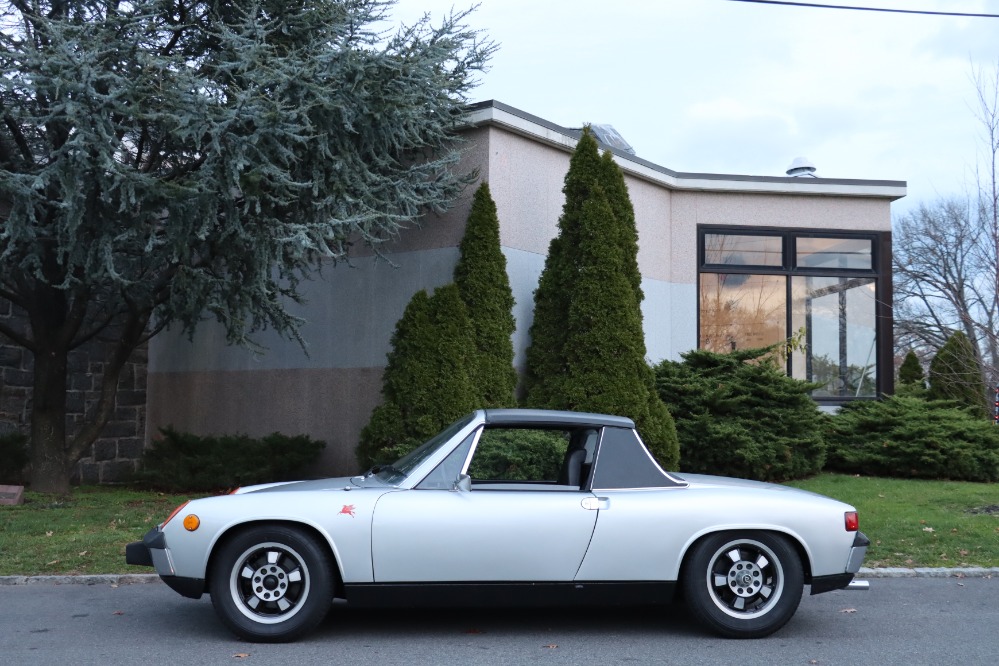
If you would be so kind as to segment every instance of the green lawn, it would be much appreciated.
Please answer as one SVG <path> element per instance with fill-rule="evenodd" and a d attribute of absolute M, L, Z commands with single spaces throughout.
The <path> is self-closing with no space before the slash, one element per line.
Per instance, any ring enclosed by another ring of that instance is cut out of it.
<path fill-rule="evenodd" d="M 999 567 L 999 484 L 889 479 L 832 474 L 823 474 L 814 478 L 787 484 L 823 494 L 852 504 L 858 508 L 861 530 L 873 540 L 864 564 L 869 567 L 946 567 L 969 566 Z"/>
<path fill-rule="evenodd" d="M 78 487 L 66 498 L 26 492 L 24 505 L 0 507 L 0 575 L 92 574 L 107 573 L 152 573 L 151 569 L 125 565 L 124 550 L 128 542 L 139 540 L 152 527 L 166 518 L 171 510 L 190 497 L 106 487 Z"/>
<path fill-rule="evenodd" d="M 859 509 L 862 530 L 873 540 L 865 565 L 875 567 L 929 567 L 974 566 L 999 567 L 999 485 L 952 482 L 915 481 L 826 474 L 789 484 L 849 502 Z M 27 492 L 24 506 L 0 506 L 0 575 L 140 573 L 152 570 L 124 565 L 124 547 L 128 542 L 138 540 L 154 525 L 163 520 L 174 507 L 190 497 L 107 487 L 76 488 L 67 499 Z"/>

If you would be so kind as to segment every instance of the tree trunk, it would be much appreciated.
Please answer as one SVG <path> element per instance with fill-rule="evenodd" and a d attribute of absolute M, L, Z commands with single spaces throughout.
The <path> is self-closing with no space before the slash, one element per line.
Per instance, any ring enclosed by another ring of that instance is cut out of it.
<path fill-rule="evenodd" d="M 31 414 L 31 439 L 32 461 L 30 486 L 33 491 L 51 493 L 68 494 L 70 485 L 70 462 L 66 460 L 66 404 L 67 354 L 66 350 L 50 351 L 36 353 Z"/>

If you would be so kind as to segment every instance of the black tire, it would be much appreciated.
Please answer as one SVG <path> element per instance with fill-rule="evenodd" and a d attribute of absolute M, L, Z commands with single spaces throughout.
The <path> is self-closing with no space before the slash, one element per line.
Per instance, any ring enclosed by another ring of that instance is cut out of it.
<path fill-rule="evenodd" d="M 720 533 L 708 536 L 693 547 L 686 560 L 682 580 L 683 591 L 690 610 L 697 619 L 719 635 L 734 638 L 758 638 L 772 634 L 786 624 L 796 611 L 802 595 L 804 578 L 801 562 L 797 552 L 783 536 L 767 532 L 748 531 Z"/>
<path fill-rule="evenodd" d="M 331 607 L 334 591 L 334 564 L 327 549 L 304 531 L 292 527 L 262 525 L 249 528 L 226 540 L 214 556 L 210 574 L 209 588 L 213 605 L 220 619 L 231 631 L 244 640 L 256 642 L 285 642 L 293 640 L 313 629 L 324 619 Z"/>

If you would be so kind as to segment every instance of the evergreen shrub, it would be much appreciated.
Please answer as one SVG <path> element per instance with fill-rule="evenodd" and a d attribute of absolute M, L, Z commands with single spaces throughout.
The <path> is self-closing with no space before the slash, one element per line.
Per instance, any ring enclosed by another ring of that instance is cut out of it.
<path fill-rule="evenodd" d="M 472 377 L 476 391 L 482 396 L 477 407 L 488 408 L 513 407 L 516 403 L 517 373 L 513 366 L 514 354 L 512 339 L 516 324 L 512 311 L 515 302 L 506 269 L 506 259 L 501 250 L 498 214 L 487 183 L 482 183 L 476 191 L 460 248 L 460 257 L 454 272 L 455 281 L 467 310 L 469 319 L 473 329 L 477 360 Z"/>
<path fill-rule="evenodd" d="M 817 385 L 790 378 L 773 358 L 774 348 L 740 350 L 725 354 L 696 349 L 683 355 L 683 362 L 664 361 L 655 368 L 657 389 L 675 420 L 680 443 L 681 471 L 729 476 L 766 481 L 780 481 L 805 477 L 821 471 L 825 458 L 825 446 L 821 433 L 824 416 L 808 393 Z"/>
<path fill-rule="evenodd" d="M 913 385 L 923 385 L 925 379 L 925 375 L 920 362 L 914 351 L 910 350 L 905 356 L 903 362 L 899 367 L 898 378 L 900 384 Z"/>
<path fill-rule="evenodd" d="M 439 287 L 431 297 L 421 290 L 414 295 L 397 324 L 383 377 L 383 403 L 376 407 L 368 424 L 362 431 L 356 455 L 362 468 L 393 461 L 409 452 L 459 418 L 480 406 L 473 378 L 477 361 L 473 329 L 456 284 Z"/>
<path fill-rule="evenodd" d="M 929 368 L 929 390 L 928 397 L 932 400 L 951 400 L 968 409 L 975 415 L 983 418 L 988 415 L 987 406 L 986 390 L 979 363 L 972 342 L 962 332 L 958 331 L 950 336 L 931 361 Z"/>
<path fill-rule="evenodd" d="M 637 235 L 634 214 L 623 175 L 609 153 L 601 157 L 596 141 L 587 127 L 576 147 L 564 183 L 565 201 L 558 225 L 558 235 L 552 240 L 535 295 L 534 320 L 531 329 L 531 346 L 527 349 L 526 406 L 539 408 L 565 409 L 614 414 L 632 418 L 650 452 L 665 469 L 676 469 L 680 451 L 672 417 L 656 393 L 654 373 L 647 363 L 641 307 L 643 297 L 637 261 Z"/>
<path fill-rule="evenodd" d="M 161 435 L 143 455 L 141 469 L 135 475 L 136 481 L 160 490 L 171 492 L 207 492 L 262 483 L 296 480 L 303 477 L 325 447 L 325 443 L 304 435 L 290 436 L 275 432 L 262 438 L 252 438 L 244 434 L 209 436 L 201 436 L 181 432 L 168 427 L 160 430 Z"/>
<path fill-rule="evenodd" d="M 825 437 L 829 448 L 827 469 L 847 473 L 904 478 L 943 479 L 988 482 L 999 481 L 999 428 L 959 407 L 954 402 L 925 400 L 918 397 L 897 395 L 878 401 L 856 401 L 843 406 L 839 413 L 827 420 Z"/>

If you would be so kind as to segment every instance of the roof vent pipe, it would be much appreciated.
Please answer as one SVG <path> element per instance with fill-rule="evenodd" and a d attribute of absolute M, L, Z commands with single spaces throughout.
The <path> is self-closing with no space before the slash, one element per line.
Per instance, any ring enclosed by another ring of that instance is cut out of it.
<path fill-rule="evenodd" d="M 817 177 L 815 174 L 816 168 L 806 157 L 796 157 L 786 171 L 786 175 L 793 177 Z"/>

